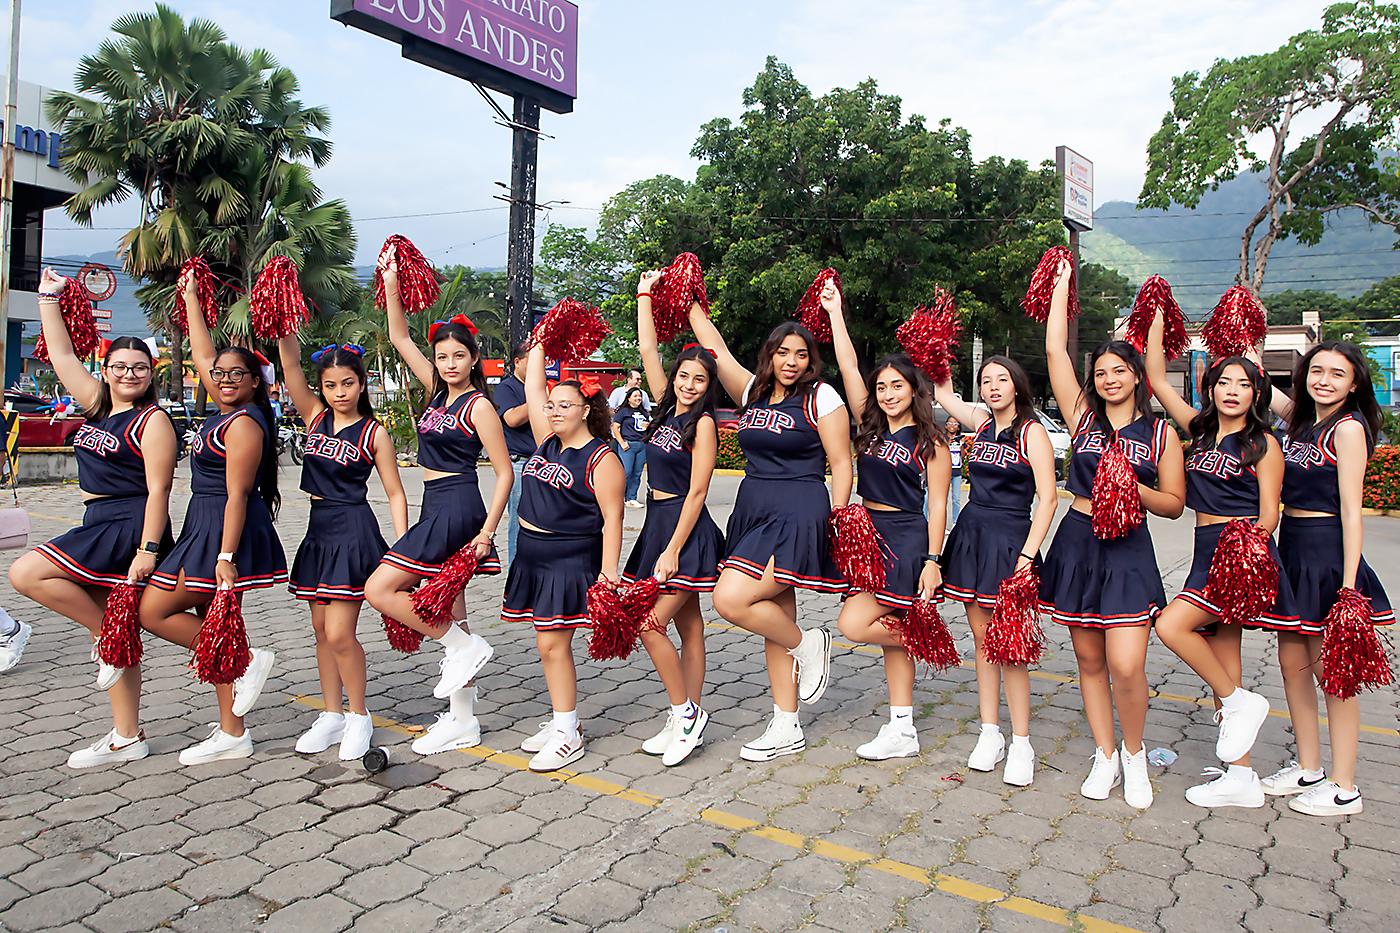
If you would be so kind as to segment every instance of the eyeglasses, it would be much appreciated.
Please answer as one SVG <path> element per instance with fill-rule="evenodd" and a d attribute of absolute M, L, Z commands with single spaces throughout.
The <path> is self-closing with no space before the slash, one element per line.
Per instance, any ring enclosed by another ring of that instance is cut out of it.
<path fill-rule="evenodd" d="M 106 364 L 106 368 L 109 372 L 119 378 L 131 375 L 139 378 L 143 378 L 151 373 L 151 366 L 145 363 L 131 364 L 120 362 Z"/>
<path fill-rule="evenodd" d="M 235 368 L 227 370 L 215 368 L 210 370 L 210 377 L 215 383 L 226 382 L 236 384 L 240 383 L 251 374 L 248 370 L 240 368 Z"/>
<path fill-rule="evenodd" d="M 577 407 L 582 407 L 581 403 L 567 402 L 547 402 L 544 407 L 546 412 L 557 412 L 565 413 Z"/>

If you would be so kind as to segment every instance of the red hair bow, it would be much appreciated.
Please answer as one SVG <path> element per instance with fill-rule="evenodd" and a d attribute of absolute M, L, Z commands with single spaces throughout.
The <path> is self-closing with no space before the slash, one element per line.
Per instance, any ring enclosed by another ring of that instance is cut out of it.
<path fill-rule="evenodd" d="M 464 314 L 458 313 L 446 321 L 440 320 L 434 322 L 430 325 L 428 333 L 429 340 L 432 341 L 442 326 L 449 324 L 458 324 L 466 328 L 474 337 L 478 335 L 478 329 L 474 323 Z"/>
<path fill-rule="evenodd" d="M 578 376 L 579 389 L 580 393 L 587 398 L 591 398 L 596 395 L 601 391 L 601 386 L 596 376 L 588 374 Z"/>
<path fill-rule="evenodd" d="M 717 353 L 714 349 L 702 347 L 702 345 L 696 342 L 689 342 L 682 347 L 681 352 L 683 353 L 694 348 L 703 349 L 713 358 L 717 359 Z"/>

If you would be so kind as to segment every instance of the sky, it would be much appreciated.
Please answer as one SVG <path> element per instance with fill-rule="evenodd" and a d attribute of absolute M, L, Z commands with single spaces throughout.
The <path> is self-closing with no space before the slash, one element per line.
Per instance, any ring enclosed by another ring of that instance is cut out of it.
<path fill-rule="evenodd" d="M 539 235 L 550 222 L 590 227 L 605 199 L 630 182 L 664 172 L 692 179 L 697 163 L 688 154 L 703 122 L 741 112 L 741 95 L 772 53 L 816 94 L 871 78 L 931 123 L 945 117 L 970 131 L 976 158 L 999 155 L 1036 163 L 1053 157 L 1055 145 L 1069 145 L 1095 162 L 1095 201 L 1134 200 L 1142 183 L 1147 141 L 1168 109 L 1172 77 L 1225 58 L 1275 49 L 1292 34 L 1318 26 L 1324 3 L 1295 0 L 1176 0 L 1164 4 L 1129 0 L 780 0 L 719 0 L 682 4 L 657 0 L 583 0 L 580 4 L 578 97 L 573 114 L 543 113 L 538 201 L 565 201 L 541 217 Z M 182 15 L 214 19 L 237 44 L 266 48 L 299 76 L 303 101 L 330 108 L 335 157 L 315 176 L 326 195 L 347 201 L 359 234 L 358 262 L 370 263 L 387 234 L 406 233 L 432 260 L 483 267 L 505 265 L 507 209 L 494 182 L 509 180 L 510 135 L 470 84 L 401 58 L 393 43 L 329 20 L 329 0 L 168 0 Z M 129 0 L 24 0 L 20 73 L 26 81 L 68 89 L 80 57 L 96 49 L 117 16 L 154 7 Z M 130 226 L 133 209 L 117 206 L 98 213 L 93 230 L 77 229 L 57 210 L 46 217 L 45 254 L 87 254 L 113 249 L 121 225 Z"/>

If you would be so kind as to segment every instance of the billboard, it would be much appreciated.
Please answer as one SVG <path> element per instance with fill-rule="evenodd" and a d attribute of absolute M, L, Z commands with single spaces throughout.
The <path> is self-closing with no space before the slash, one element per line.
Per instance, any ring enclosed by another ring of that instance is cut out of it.
<path fill-rule="evenodd" d="M 331 0 L 331 17 L 402 45 L 402 56 L 510 95 L 536 98 L 544 108 L 559 113 L 571 112 L 577 88 L 578 6 L 568 0 Z"/>
<path fill-rule="evenodd" d="M 1067 147 L 1060 146 L 1056 148 L 1056 169 L 1062 181 L 1062 217 L 1065 223 L 1081 231 L 1091 230 L 1093 217 L 1093 163 Z"/>

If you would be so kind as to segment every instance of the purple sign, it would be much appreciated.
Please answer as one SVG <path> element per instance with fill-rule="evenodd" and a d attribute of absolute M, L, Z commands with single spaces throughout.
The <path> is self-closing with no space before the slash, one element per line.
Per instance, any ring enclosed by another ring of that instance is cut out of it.
<path fill-rule="evenodd" d="M 578 13 L 577 5 L 567 0 L 355 0 L 345 5 L 363 16 L 494 67 L 572 99 L 576 97 Z"/>

